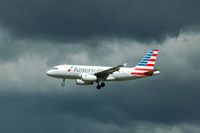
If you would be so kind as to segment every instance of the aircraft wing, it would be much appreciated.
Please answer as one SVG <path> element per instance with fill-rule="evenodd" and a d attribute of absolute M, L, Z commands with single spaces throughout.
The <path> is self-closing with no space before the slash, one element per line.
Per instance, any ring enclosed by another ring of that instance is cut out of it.
<path fill-rule="evenodd" d="M 110 75 L 108 74 L 112 74 L 112 73 L 119 70 L 121 66 L 122 67 L 126 66 L 126 62 L 125 64 L 116 66 L 105 70 L 99 72 L 94 74 L 96 77 L 97 75 L 97 78 L 105 79 Z"/>

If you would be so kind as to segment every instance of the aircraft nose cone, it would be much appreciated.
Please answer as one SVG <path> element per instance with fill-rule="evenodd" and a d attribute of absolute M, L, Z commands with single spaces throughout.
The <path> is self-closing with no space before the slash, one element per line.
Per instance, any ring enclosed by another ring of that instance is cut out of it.
<path fill-rule="evenodd" d="M 49 77 L 51 74 L 50 75 L 50 70 L 49 69 L 46 73 Z"/>

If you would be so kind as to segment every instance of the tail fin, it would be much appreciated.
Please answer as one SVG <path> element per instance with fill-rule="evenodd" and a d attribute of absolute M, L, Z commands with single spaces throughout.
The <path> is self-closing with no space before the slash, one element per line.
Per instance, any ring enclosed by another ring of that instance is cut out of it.
<path fill-rule="evenodd" d="M 146 71 L 153 70 L 156 62 L 156 60 L 158 53 L 159 50 L 157 49 L 153 49 L 151 50 L 150 50 L 146 56 L 136 65 L 137 66 L 133 68 L 136 70 L 142 70 Z"/>

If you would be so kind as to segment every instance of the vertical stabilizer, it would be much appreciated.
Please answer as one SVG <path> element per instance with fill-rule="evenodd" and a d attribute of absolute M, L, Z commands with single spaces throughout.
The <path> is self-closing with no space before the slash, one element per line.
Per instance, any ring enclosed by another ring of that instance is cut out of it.
<path fill-rule="evenodd" d="M 139 70 L 148 71 L 153 70 L 155 65 L 158 53 L 159 50 L 157 49 L 154 49 L 150 50 L 146 56 L 134 67 L 135 70 Z"/>

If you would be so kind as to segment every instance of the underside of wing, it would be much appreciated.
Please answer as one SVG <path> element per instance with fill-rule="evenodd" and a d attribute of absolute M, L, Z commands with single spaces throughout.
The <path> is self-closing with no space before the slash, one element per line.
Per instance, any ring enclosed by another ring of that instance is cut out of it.
<path fill-rule="evenodd" d="M 124 65 L 120 65 L 107 69 L 94 74 L 96 77 L 100 79 L 104 79 L 104 80 L 110 75 L 108 74 L 112 74 L 112 73 L 117 71 L 122 67 L 126 66 L 126 64 L 122 64 Z"/>

